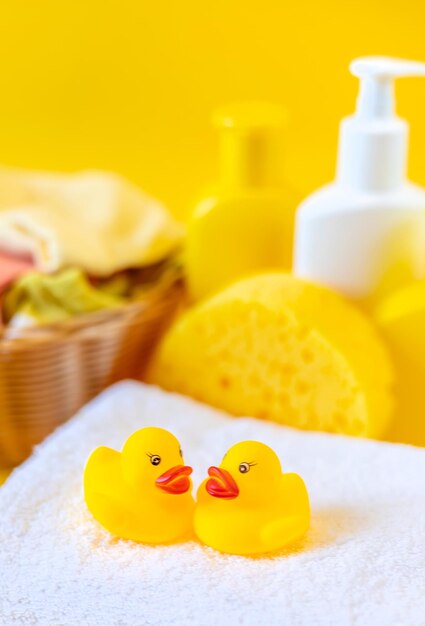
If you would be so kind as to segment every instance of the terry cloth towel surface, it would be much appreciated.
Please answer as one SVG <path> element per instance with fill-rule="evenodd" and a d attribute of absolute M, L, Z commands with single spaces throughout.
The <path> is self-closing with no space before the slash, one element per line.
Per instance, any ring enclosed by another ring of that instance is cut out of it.
<path fill-rule="evenodd" d="M 183 397 L 133 382 L 122 382 L 106 391 L 42 444 L 25 464 L 15 471 L 0 492 L 0 624 L 31 624 L 47 626 L 218 625 L 353 625 L 425 625 L 425 450 L 404 446 L 315 433 L 301 432 L 253 419 L 235 419 Z M 270 557 L 253 559 L 220 554 L 193 541 L 170 546 L 147 546 L 115 539 L 95 522 L 85 507 L 82 490 L 82 474 L 85 461 L 92 448 L 102 444 L 119 447 L 134 430 L 153 423 L 169 429 L 180 438 L 187 462 L 193 466 L 195 485 L 204 477 L 209 464 L 218 464 L 229 445 L 251 437 L 272 445 L 281 458 L 284 471 L 297 471 L 304 477 L 310 493 L 313 513 L 311 531 L 295 548 Z"/>

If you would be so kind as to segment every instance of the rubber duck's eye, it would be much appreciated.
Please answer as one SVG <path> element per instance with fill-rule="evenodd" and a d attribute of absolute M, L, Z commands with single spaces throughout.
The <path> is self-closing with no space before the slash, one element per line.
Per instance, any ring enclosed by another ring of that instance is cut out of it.
<path fill-rule="evenodd" d="M 151 464 L 155 466 L 159 465 L 161 461 L 161 457 L 158 455 L 152 455 L 150 458 L 150 460 Z"/>
<path fill-rule="evenodd" d="M 239 465 L 239 469 L 240 473 L 245 473 L 249 472 L 250 468 L 250 466 L 249 464 L 244 462 Z"/>
<path fill-rule="evenodd" d="M 179 451 L 179 453 L 181 457 L 182 459 L 183 457 L 183 453 L 181 448 Z"/>

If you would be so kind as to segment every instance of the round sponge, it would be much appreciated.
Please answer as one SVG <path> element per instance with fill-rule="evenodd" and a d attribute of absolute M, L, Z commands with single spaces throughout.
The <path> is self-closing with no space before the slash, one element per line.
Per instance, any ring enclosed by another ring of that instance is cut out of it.
<path fill-rule="evenodd" d="M 329 289 L 312 284 L 283 273 L 258 275 L 238 282 L 184 314 L 165 336 L 152 362 L 147 379 L 165 388 L 185 394 L 239 416 L 247 415 L 301 428 L 365 436 L 379 436 L 385 428 L 392 412 L 392 367 L 385 348 L 370 321 L 356 308 Z"/>

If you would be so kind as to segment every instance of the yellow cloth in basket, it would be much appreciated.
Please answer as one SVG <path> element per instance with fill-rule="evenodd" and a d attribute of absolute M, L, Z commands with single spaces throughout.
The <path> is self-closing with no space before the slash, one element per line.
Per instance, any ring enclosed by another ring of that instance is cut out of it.
<path fill-rule="evenodd" d="M 4 300 L 4 311 L 11 327 L 24 327 L 61 321 L 75 315 L 113 307 L 120 306 L 125 300 L 96 288 L 91 285 L 81 270 L 76 268 L 70 268 L 52 276 L 34 272 L 29 273 L 22 277 L 11 287 Z"/>

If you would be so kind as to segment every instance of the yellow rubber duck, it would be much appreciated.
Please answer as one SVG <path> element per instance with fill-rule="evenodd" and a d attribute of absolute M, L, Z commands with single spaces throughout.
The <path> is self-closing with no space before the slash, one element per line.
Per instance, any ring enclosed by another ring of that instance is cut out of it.
<path fill-rule="evenodd" d="M 155 427 L 148 427 L 137 431 L 128 438 L 121 453 L 105 446 L 95 449 L 88 459 L 84 473 L 84 494 L 87 505 L 94 518 L 111 533 L 121 538 L 147 543 L 168 543 L 181 539 L 192 530 L 194 500 L 191 492 L 192 482 L 189 477 L 193 468 L 184 465 L 181 447 L 176 437 L 166 430 Z"/>
<path fill-rule="evenodd" d="M 254 441 L 246 441 L 237 444 L 230 448 L 219 467 L 210 467 L 208 471 L 209 477 L 199 487 L 194 518 L 194 530 L 201 542 L 222 552 L 241 555 L 252 555 L 276 551 L 300 538 L 307 531 L 310 521 L 310 510 L 308 494 L 302 478 L 294 473 L 282 474 L 281 465 L 279 459 L 272 449 L 265 444 Z"/>

